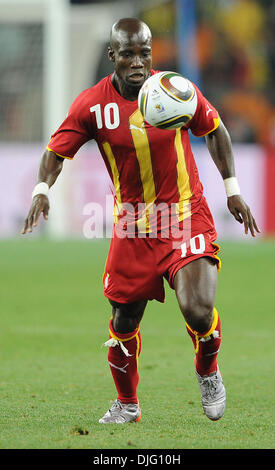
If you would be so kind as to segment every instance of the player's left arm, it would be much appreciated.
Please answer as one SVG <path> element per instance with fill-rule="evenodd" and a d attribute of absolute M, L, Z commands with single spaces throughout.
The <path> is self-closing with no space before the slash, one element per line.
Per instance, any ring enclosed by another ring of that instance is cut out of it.
<path fill-rule="evenodd" d="M 224 181 L 230 178 L 235 178 L 235 170 L 234 159 L 231 141 L 229 133 L 220 118 L 219 125 L 216 129 L 205 136 L 207 146 L 211 156 L 221 175 Z M 238 222 L 243 223 L 246 235 L 250 231 L 251 235 L 255 238 L 256 232 L 260 233 L 260 231 L 250 209 L 240 194 L 236 194 L 228 196 L 227 201 L 228 209 Z"/>

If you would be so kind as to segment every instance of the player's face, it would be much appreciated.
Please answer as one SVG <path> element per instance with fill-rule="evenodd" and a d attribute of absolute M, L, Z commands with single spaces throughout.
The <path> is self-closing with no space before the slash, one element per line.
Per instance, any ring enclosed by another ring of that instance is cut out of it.
<path fill-rule="evenodd" d="M 114 63 L 116 76 L 120 82 L 122 82 L 124 86 L 134 88 L 138 91 L 144 82 L 148 78 L 152 64 L 152 55 L 151 38 L 143 35 L 133 35 L 129 41 L 129 37 L 125 38 L 120 38 L 119 42 L 113 50 L 108 54 Z"/>
<path fill-rule="evenodd" d="M 144 43 L 146 44 L 138 44 L 133 46 L 127 45 L 120 47 L 118 51 L 118 56 L 115 65 L 115 69 L 119 77 L 126 83 L 130 85 L 135 85 L 141 87 L 144 82 L 148 77 L 152 64 L 152 54 L 151 45 Z"/>

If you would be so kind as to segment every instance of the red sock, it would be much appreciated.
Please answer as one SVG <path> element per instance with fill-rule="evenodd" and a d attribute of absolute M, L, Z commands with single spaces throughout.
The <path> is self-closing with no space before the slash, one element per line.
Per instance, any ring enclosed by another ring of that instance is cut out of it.
<path fill-rule="evenodd" d="M 211 327 L 209 331 L 201 334 L 193 330 L 186 323 L 187 330 L 193 342 L 195 350 L 195 364 L 196 370 L 200 376 L 207 375 L 217 370 L 217 356 L 220 348 L 221 338 L 221 324 L 219 315 L 216 309 L 214 307 L 214 319 Z"/>
<path fill-rule="evenodd" d="M 132 332 L 122 334 L 114 331 L 111 318 L 109 325 L 110 337 L 113 341 L 114 345 L 109 347 L 108 358 L 110 368 L 118 394 L 117 398 L 123 403 L 138 403 L 137 392 L 137 387 L 139 379 L 138 370 L 138 360 L 141 349 L 141 340 L 139 327 Z M 115 344 L 114 340 L 119 341 L 119 343 Z"/>

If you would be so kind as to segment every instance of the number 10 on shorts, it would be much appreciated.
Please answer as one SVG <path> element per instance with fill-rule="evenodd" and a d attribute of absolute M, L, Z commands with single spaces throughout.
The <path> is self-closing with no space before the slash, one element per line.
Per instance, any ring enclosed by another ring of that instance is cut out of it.
<path fill-rule="evenodd" d="M 200 234 L 193 237 L 187 242 L 182 243 L 181 246 L 181 257 L 185 257 L 187 253 L 188 247 L 190 244 L 190 249 L 191 253 L 195 255 L 204 253 L 205 249 L 205 239 L 203 234 Z"/>

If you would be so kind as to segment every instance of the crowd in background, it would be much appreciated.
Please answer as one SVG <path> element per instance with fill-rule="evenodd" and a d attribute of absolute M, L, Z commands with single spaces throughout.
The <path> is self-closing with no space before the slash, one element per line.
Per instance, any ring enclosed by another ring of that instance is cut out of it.
<path fill-rule="evenodd" d="M 271 0 L 196 0 L 195 5 L 197 22 L 196 31 L 196 39 L 198 66 L 200 73 L 200 86 L 203 92 L 218 109 L 223 120 L 229 129 L 233 142 L 259 142 L 268 146 L 275 147 L 275 92 L 274 88 L 275 76 L 275 2 Z M 177 35 L 177 4 L 173 1 L 168 1 L 152 8 L 144 9 L 142 13 L 143 19 L 150 25 L 154 35 L 154 66 L 163 69 L 178 70 Z"/>
<path fill-rule="evenodd" d="M 267 146 L 275 147 L 275 93 L 274 89 L 275 75 L 275 1 L 268 0 L 194 0 L 196 20 L 196 40 L 198 67 L 200 75 L 200 86 L 203 92 L 216 107 L 230 132 L 233 142 L 258 142 Z M 0 122 L 0 141 L 40 141 L 42 136 L 42 102 L 43 86 L 41 57 L 43 48 L 42 39 L 43 30 L 41 25 L 19 25 L 15 26 L 5 25 L 0 23 L 0 38 L 2 46 L 0 53 L 0 105 L 3 112 Z M 179 70 L 177 34 L 177 0 L 158 1 L 150 2 L 137 2 L 137 15 L 149 25 L 153 34 L 153 59 L 154 67 L 164 70 Z M 107 42 L 102 49 L 102 56 L 97 68 L 96 81 L 112 71 L 112 66 L 107 59 Z M 96 3 L 89 0 L 71 0 L 72 4 Z"/>

